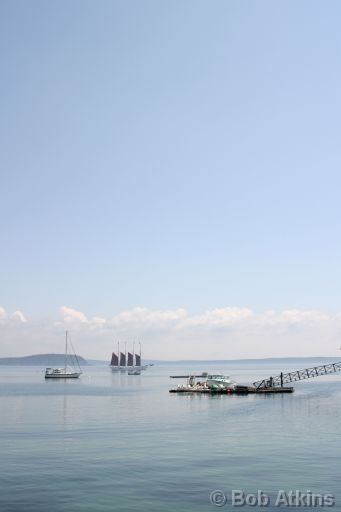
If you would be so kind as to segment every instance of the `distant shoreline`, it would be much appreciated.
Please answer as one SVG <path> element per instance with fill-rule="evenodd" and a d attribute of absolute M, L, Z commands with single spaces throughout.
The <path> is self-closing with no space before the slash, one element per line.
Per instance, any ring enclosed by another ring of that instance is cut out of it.
<path fill-rule="evenodd" d="M 307 356 L 281 357 L 259 358 L 237 359 L 232 359 L 198 360 L 157 360 L 149 361 L 155 364 L 165 365 L 168 364 L 201 364 L 205 363 L 210 364 L 217 364 L 221 363 L 236 364 L 241 363 L 245 364 L 252 363 L 269 363 L 284 362 L 292 363 L 290 362 L 308 361 L 312 363 L 317 362 L 326 362 L 341 361 L 341 354 L 340 357 L 334 356 Z"/>
<path fill-rule="evenodd" d="M 10 357 L 0 358 L 0 366 L 60 366 L 64 366 L 65 362 L 65 354 L 37 354 L 33 355 L 18 357 Z M 67 357 L 67 364 L 72 365 L 76 358 L 77 358 L 80 365 L 85 366 L 89 363 L 82 357 L 78 355 L 77 356 L 73 356 L 69 354 Z"/>
<path fill-rule="evenodd" d="M 303 361 L 314 363 L 315 362 L 329 362 L 341 360 L 341 354 L 340 357 L 332 356 L 317 356 L 281 357 L 259 358 L 237 359 L 222 359 L 206 360 L 202 359 L 192 360 L 183 359 L 181 360 L 150 360 L 146 359 L 143 363 L 150 364 L 162 365 L 173 364 L 185 365 L 196 364 L 240 364 L 263 363 L 274 363 L 278 362 L 285 363 L 289 363 Z M 37 354 L 28 356 L 16 357 L 8 357 L 0 358 L 0 366 L 33 366 L 64 365 L 65 358 L 64 354 Z M 86 359 L 77 355 L 78 360 L 82 366 L 91 365 L 91 366 L 100 365 L 109 365 L 109 360 Z M 72 357 L 68 355 L 68 364 L 72 363 Z"/>

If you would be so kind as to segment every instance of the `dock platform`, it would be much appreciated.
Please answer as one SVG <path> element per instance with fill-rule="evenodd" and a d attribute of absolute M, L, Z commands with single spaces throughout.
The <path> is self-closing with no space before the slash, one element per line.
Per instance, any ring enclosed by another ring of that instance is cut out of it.
<path fill-rule="evenodd" d="M 270 394 L 293 393 L 295 388 L 291 387 L 281 387 L 265 388 L 257 389 L 256 387 L 242 386 L 238 386 L 234 389 L 211 389 L 204 387 L 200 387 L 196 386 L 192 388 L 184 386 L 183 387 L 175 388 L 169 390 L 170 393 L 200 394 L 229 395 L 237 395 L 260 394 Z"/>

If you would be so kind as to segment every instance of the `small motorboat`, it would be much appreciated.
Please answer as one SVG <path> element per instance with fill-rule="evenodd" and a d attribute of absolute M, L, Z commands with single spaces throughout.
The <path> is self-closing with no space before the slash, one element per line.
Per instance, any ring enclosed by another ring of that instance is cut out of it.
<path fill-rule="evenodd" d="M 141 375 L 141 370 L 139 369 L 133 369 L 128 371 L 128 375 Z"/>

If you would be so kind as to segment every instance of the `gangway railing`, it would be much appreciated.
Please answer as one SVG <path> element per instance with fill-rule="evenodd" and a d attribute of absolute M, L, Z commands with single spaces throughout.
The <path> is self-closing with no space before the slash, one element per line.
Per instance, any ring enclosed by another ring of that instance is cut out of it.
<path fill-rule="evenodd" d="M 258 389 L 263 388 L 282 387 L 286 384 L 302 380 L 313 378 L 320 376 L 336 373 L 341 371 L 341 362 L 338 362 L 309 368 L 295 371 L 287 373 L 282 373 L 274 377 L 270 377 L 266 379 L 260 381 L 254 382 L 254 386 Z"/>

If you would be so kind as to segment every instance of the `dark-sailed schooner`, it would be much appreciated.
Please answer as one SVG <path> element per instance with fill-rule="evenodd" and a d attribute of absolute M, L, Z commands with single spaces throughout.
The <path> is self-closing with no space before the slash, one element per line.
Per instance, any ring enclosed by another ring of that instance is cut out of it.
<path fill-rule="evenodd" d="M 139 343 L 139 353 L 135 353 L 135 343 L 133 343 L 133 350 L 127 352 L 127 344 L 128 343 L 124 342 L 125 348 L 124 352 L 120 351 L 120 344 L 118 341 L 117 352 L 113 352 L 110 364 L 111 369 L 114 370 L 127 371 L 131 372 L 133 370 L 145 370 L 148 365 L 142 365 L 141 343 Z"/>

